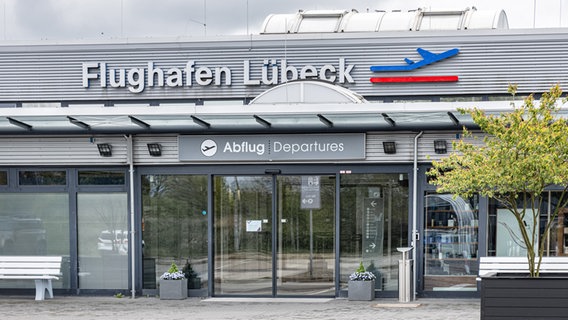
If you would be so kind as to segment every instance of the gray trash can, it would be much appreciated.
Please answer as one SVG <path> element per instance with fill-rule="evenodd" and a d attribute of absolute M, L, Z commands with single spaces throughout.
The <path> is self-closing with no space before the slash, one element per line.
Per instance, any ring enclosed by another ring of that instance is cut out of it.
<path fill-rule="evenodd" d="M 399 260 L 399 282 L 398 280 L 399 288 L 399 302 L 409 302 L 413 300 L 413 283 L 412 279 L 413 271 L 413 260 L 409 258 L 410 251 L 414 248 L 411 247 L 401 247 L 396 249 L 402 253 L 402 260 Z"/>

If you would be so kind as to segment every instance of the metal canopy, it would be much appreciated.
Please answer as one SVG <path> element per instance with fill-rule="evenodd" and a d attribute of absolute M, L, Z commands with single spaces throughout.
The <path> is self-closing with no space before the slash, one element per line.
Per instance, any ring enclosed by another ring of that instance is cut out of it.
<path fill-rule="evenodd" d="M 17 135 L 43 134 L 58 135 L 81 134 L 192 133 L 199 134 L 222 133 L 267 133 L 284 132 L 289 133 L 322 132 L 416 131 L 423 130 L 459 130 L 463 127 L 476 128 L 471 118 L 458 112 L 457 108 L 470 108 L 475 106 L 494 113 L 511 110 L 509 102 L 482 102 L 448 103 L 444 102 L 339 104 L 247 105 L 187 106 L 109 107 L 16 108 L 0 108 L 0 135 Z M 568 110 L 562 110 L 561 115 L 568 118 Z"/>

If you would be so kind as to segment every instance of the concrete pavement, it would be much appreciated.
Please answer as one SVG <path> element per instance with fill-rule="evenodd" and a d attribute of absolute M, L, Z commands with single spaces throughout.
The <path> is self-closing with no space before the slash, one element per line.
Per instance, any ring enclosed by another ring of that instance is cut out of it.
<path fill-rule="evenodd" d="M 164 319 L 222 320 L 227 319 L 247 320 L 268 319 L 304 319 L 308 320 L 323 319 L 329 320 L 338 319 L 439 320 L 450 319 L 468 320 L 479 319 L 480 311 L 479 299 L 421 299 L 408 303 L 400 303 L 395 299 L 379 299 L 367 302 L 351 301 L 344 299 L 312 299 L 280 298 L 276 299 L 254 298 L 189 298 L 185 300 L 160 300 L 154 297 L 139 297 L 133 300 L 129 297 L 120 298 L 95 296 L 59 296 L 43 301 L 35 301 L 33 297 L 13 296 L 0 296 L 0 318 L 4 320 L 19 319 L 29 320 L 48 319 L 119 319 L 123 320 Z"/>

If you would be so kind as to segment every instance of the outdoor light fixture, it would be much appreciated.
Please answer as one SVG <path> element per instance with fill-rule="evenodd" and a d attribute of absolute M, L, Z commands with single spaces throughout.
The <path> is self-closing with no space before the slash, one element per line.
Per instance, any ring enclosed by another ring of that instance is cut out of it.
<path fill-rule="evenodd" d="M 436 154 L 446 154 L 447 152 L 447 144 L 445 140 L 434 140 L 434 150 Z"/>
<path fill-rule="evenodd" d="M 395 154 L 396 152 L 396 143 L 393 141 L 383 141 L 383 149 L 385 154 Z"/>
<path fill-rule="evenodd" d="M 161 148 L 161 144 L 157 143 L 148 143 L 147 145 L 150 156 L 161 156 L 162 152 Z"/>
<path fill-rule="evenodd" d="M 104 157 L 108 157 L 112 156 L 112 148 L 110 144 L 104 143 L 100 143 L 102 144 L 97 144 L 98 149 L 100 156 Z"/>

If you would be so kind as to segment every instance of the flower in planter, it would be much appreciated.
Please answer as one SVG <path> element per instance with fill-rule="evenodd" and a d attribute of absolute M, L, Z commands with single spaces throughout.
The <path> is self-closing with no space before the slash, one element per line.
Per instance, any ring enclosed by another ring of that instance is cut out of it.
<path fill-rule="evenodd" d="M 356 271 L 350 275 L 349 280 L 352 281 L 371 281 L 376 279 L 376 277 L 374 273 L 367 271 L 366 270 L 361 261 L 360 264 Z"/>
<path fill-rule="evenodd" d="M 172 262 L 172 263 L 168 271 L 162 274 L 160 277 L 161 280 L 180 280 L 185 279 L 185 274 L 179 270 L 175 262 Z"/>

